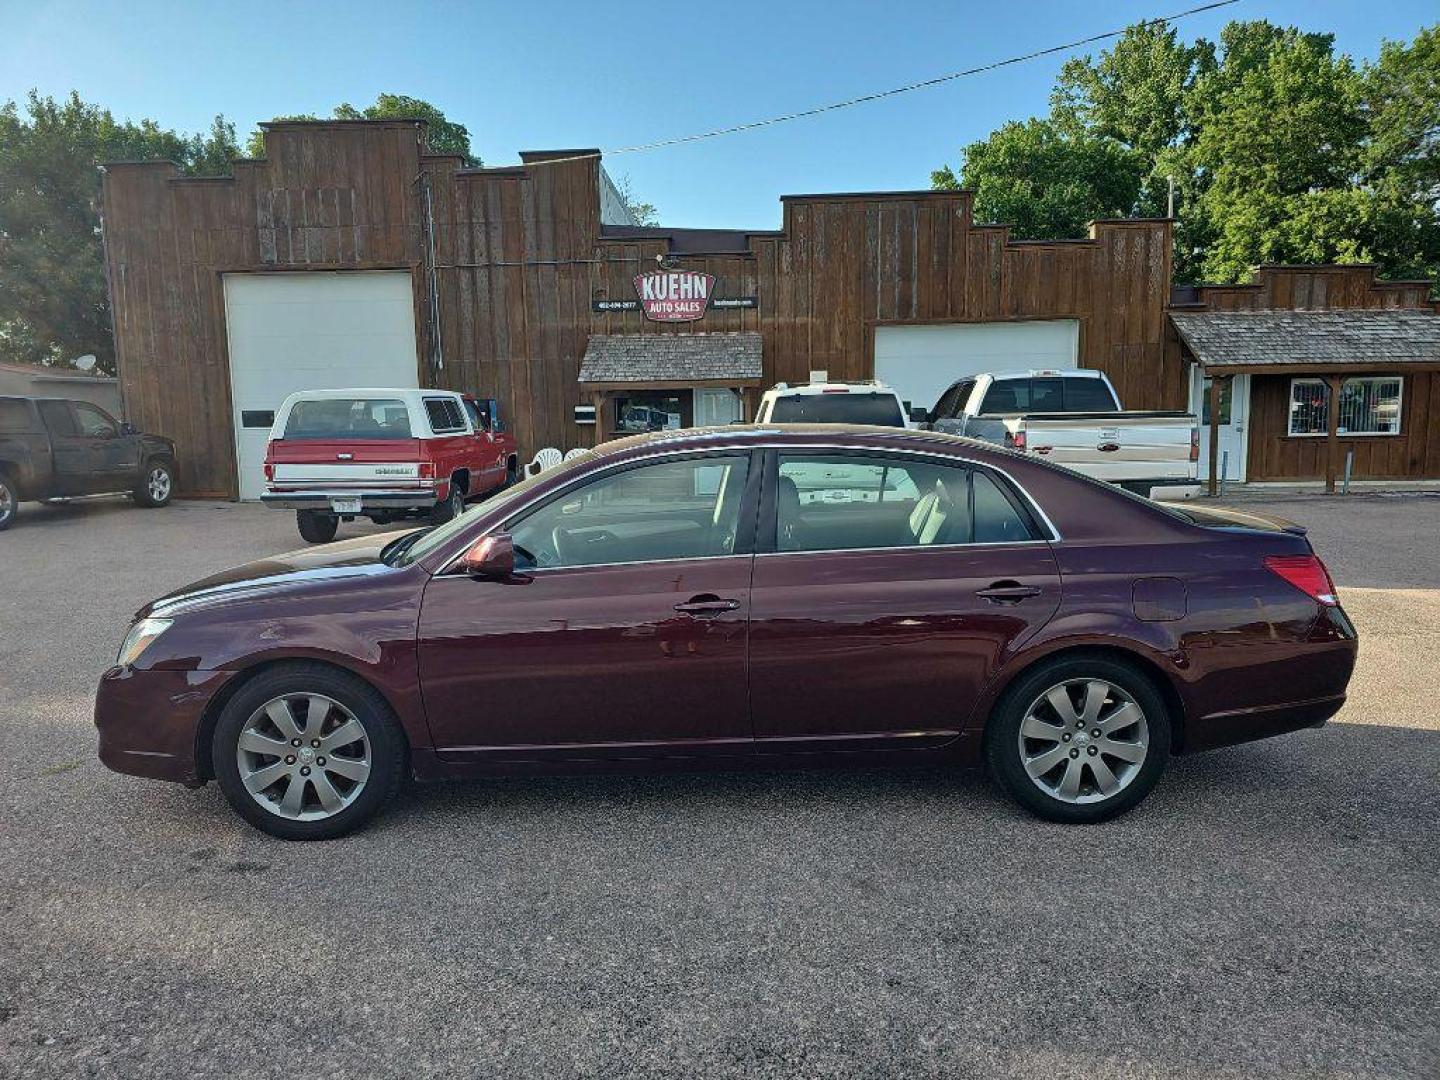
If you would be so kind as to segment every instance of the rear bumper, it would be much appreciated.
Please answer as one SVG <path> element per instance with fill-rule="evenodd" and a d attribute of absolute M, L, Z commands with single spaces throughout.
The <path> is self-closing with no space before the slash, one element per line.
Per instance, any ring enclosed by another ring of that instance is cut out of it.
<path fill-rule="evenodd" d="M 1187 727 L 1185 752 L 1202 751 L 1258 740 L 1303 729 L 1322 726 L 1343 707 L 1347 696 L 1342 694 L 1331 697 L 1277 706 L 1240 710 L 1207 716 Z"/>
<path fill-rule="evenodd" d="M 202 771 L 196 759 L 197 734 L 203 715 L 213 697 L 236 673 L 228 671 L 139 670 L 114 666 L 103 674 L 97 691 L 94 721 L 99 733 L 98 757 L 107 768 L 123 774 L 180 782 L 198 780 Z"/>
<path fill-rule="evenodd" d="M 313 490 L 269 490 L 261 495 L 261 502 L 270 508 L 329 511 L 333 500 L 359 498 L 361 502 L 361 513 L 384 510 L 427 509 L 434 506 L 438 498 L 445 494 L 433 486 L 420 488 L 373 490 L 345 490 L 335 489 Z"/>

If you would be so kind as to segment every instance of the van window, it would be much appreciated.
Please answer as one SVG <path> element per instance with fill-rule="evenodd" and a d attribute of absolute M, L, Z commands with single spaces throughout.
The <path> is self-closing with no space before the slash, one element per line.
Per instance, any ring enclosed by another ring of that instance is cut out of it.
<path fill-rule="evenodd" d="M 412 437 L 407 406 L 403 400 L 386 398 L 327 398 L 298 401 L 291 410 L 282 438 L 286 440 L 405 439 Z"/>

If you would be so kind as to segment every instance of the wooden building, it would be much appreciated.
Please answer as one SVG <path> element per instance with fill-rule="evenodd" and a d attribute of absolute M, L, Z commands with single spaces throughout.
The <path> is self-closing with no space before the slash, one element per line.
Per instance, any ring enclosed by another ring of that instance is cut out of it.
<path fill-rule="evenodd" d="M 729 422 L 750 415 L 759 388 L 824 372 L 832 379 L 884 378 L 917 404 L 930 404 L 952 380 L 974 371 L 1082 366 L 1105 370 L 1129 408 L 1185 408 L 1198 391 L 1194 360 L 1169 320 L 1171 225 L 1165 220 L 1097 221 L 1086 240 L 1038 242 L 1013 239 L 1007 227 L 975 223 L 970 193 L 933 191 L 786 196 L 778 231 L 647 229 L 630 220 L 594 150 L 528 151 L 514 167 L 467 169 L 459 158 L 427 153 L 423 123 L 409 120 L 265 124 L 265 158 L 236 163 L 230 178 L 190 179 L 169 163 L 121 163 L 104 169 L 104 229 L 120 378 L 130 420 L 178 440 L 180 489 L 189 494 L 252 496 L 270 418 L 287 392 L 312 386 L 433 385 L 493 397 L 527 455 L 546 445 L 566 449 L 646 426 Z M 645 300 L 647 274 L 680 297 L 671 308 L 699 315 L 679 322 Z M 1219 309 L 1220 290 L 1180 298 L 1186 311 Z"/>

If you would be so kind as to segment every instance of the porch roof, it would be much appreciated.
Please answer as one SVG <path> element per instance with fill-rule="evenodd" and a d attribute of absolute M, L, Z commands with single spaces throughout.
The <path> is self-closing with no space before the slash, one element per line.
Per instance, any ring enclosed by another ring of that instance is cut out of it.
<path fill-rule="evenodd" d="M 1281 310 L 1170 312 L 1170 318 L 1187 350 L 1202 367 L 1224 374 L 1249 372 L 1278 374 L 1303 370 L 1370 370 L 1422 366 L 1440 369 L 1440 313 L 1418 309 L 1342 310 Z"/>
<path fill-rule="evenodd" d="M 580 367 L 579 382 L 593 386 L 659 384 L 719 384 L 733 386 L 759 385 L 763 377 L 761 336 L 757 331 L 710 333 L 660 333 L 640 335 L 591 335 Z"/>

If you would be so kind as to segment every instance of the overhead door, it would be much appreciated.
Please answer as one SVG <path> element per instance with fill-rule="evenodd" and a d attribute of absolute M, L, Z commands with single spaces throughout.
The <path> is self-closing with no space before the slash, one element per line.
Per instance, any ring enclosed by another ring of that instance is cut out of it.
<path fill-rule="evenodd" d="M 892 386 L 907 403 L 930 408 L 953 382 L 970 375 L 992 372 L 1071 368 L 1078 366 L 1078 320 L 1037 321 L 876 327 L 875 377 Z"/>
<path fill-rule="evenodd" d="M 239 497 L 256 500 L 263 491 L 263 458 L 273 416 L 288 395 L 301 390 L 371 387 L 415 388 L 418 384 L 416 342 L 411 275 L 407 272 L 310 272 L 225 275 L 224 287 Z"/>

